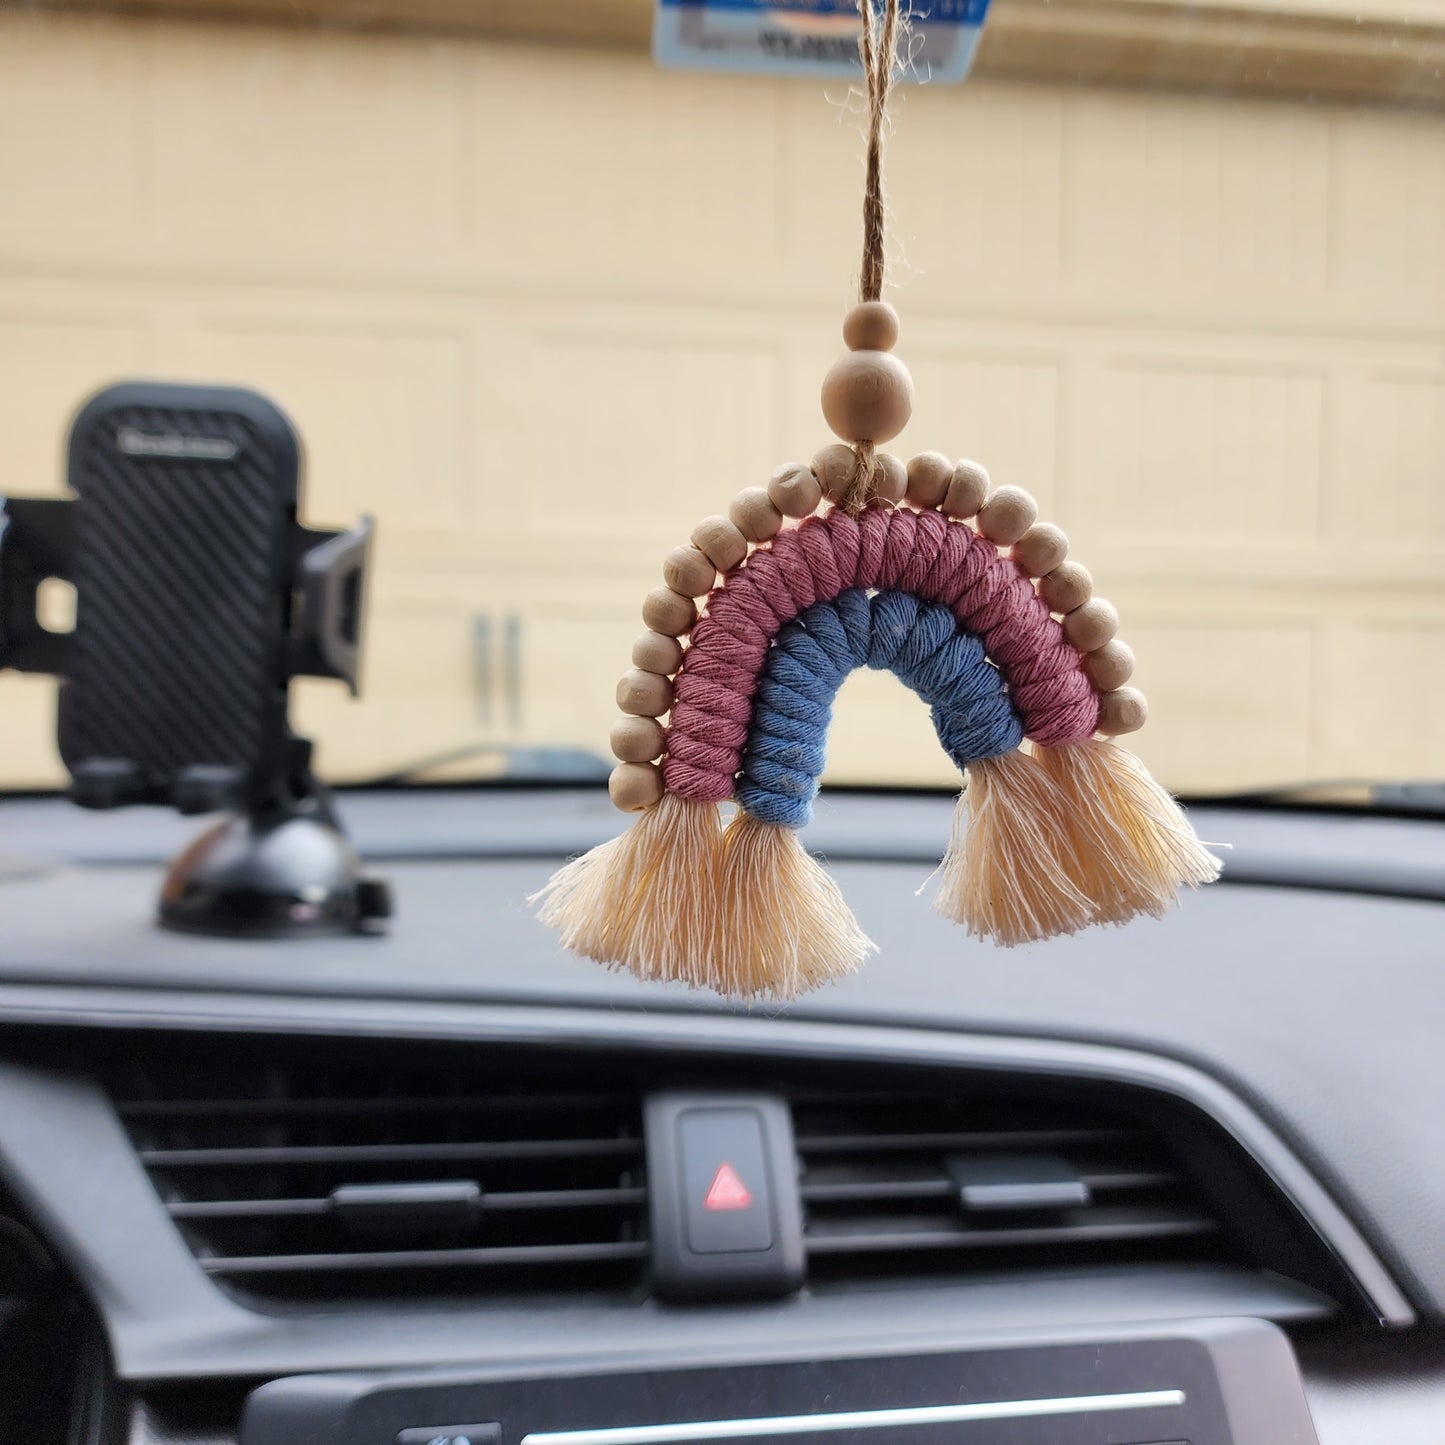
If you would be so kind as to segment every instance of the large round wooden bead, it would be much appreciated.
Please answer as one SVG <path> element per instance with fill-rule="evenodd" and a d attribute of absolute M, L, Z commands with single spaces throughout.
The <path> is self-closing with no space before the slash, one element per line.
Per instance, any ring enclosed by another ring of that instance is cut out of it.
<path fill-rule="evenodd" d="M 843 321 L 843 340 L 850 351 L 868 350 L 886 352 L 892 350 L 899 337 L 899 319 L 896 310 L 890 304 L 880 301 L 861 302 L 850 310 Z"/>
<path fill-rule="evenodd" d="M 838 502 L 845 493 L 852 479 L 857 463 L 857 458 L 852 447 L 839 443 L 835 443 L 822 448 L 812 459 L 812 469 L 822 488 L 824 495 L 832 502 Z"/>
<path fill-rule="evenodd" d="M 1122 640 L 1115 639 L 1107 642 L 1104 646 L 1085 655 L 1082 662 L 1084 672 L 1095 689 L 1101 693 L 1115 691 L 1128 682 L 1133 673 L 1135 661 L 1132 651 Z"/>
<path fill-rule="evenodd" d="M 1019 487 L 1005 486 L 995 491 L 981 506 L 978 513 L 978 526 L 983 535 L 1000 547 L 1011 547 L 1021 539 L 1037 518 L 1038 508 L 1032 496 Z"/>
<path fill-rule="evenodd" d="M 650 590 L 644 599 L 642 610 L 642 618 L 646 626 L 652 630 L 675 637 L 680 636 L 690 631 L 697 619 L 697 610 L 692 597 L 683 596 L 667 587 L 661 587 Z"/>
<path fill-rule="evenodd" d="M 912 414 L 913 384 L 907 369 L 892 354 L 874 350 L 852 351 L 834 363 L 824 378 L 821 395 L 823 413 L 830 428 L 845 441 L 869 440 L 880 443 L 889 441 L 903 430 Z"/>
<path fill-rule="evenodd" d="M 1086 568 L 1077 562 L 1066 561 L 1040 580 L 1038 586 L 1038 594 L 1053 613 L 1066 614 L 1083 605 L 1092 595 L 1092 577 Z"/>
<path fill-rule="evenodd" d="M 906 470 L 907 482 L 905 495 L 908 503 L 921 510 L 935 509 L 943 503 L 953 476 L 953 464 L 939 452 L 926 452 L 909 459 Z"/>
<path fill-rule="evenodd" d="M 767 492 L 760 488 L 747 488 L 735 497 L 729 509 L 729 518 L 749 542 L 760 543 L 768 541 L 780 531 L 783 521 L 783 515 L 770 499 Z"/>
<path fill-rule="evenodd" d="M 875 466 L 871 496 L 892 503 L 901 502 L 906 494 L 908 477 L 906 468 L 901 459 L 891 454 L 879 453 L 875 455 Z"/>
<path fill-rule="evenodd" d="M 955 519 L 964 520 L 975 516 L 983 503 L 989 487 L 989 474 L 981 464 L 963 459 L 954 466 L 941 510 L 948 516 Z"/>
<path fill-rule="evenodd" d="M 785 516 L 797 519 L 809 516 L 818 508 L 822 499 L 822 487 L 810 468 L 795 462 L 779 468 L 772 474 L 767 487 L 768 496 L 773 505 Z"/>
<path fill-rule="evenodd" d="M 616 699 L 619 710 L 630 715 L 656 718 L 668 712 L 673 704 L 673 685 L 669 677 L 635 668 L 624 673 L 617 686 Z"/>
<path fill-rule="evenodd" d="M 1100 709 L 1097 731 L 1107 736 L 1117 736 L 1135 732 L 1143 727 L 1148 718 L 1148 708 L 1145 696 L 1134 687 L 1123 687 L 1100 695 L 1099 699 Z"/>
<path fill-rule="evenodd" d="M 694 598 L 706 595 L 712 588 L 716 580 L 716 569 L 705 553 L 693 544 L 677 547 L 665 558 L 662 569 L 664 581 L 671 590 L 684 596 Z"/>
<path fill-rule="evenodd" d="M 665 734 L 661 724 L 651 717 L 627 716 L 618 720 L 611 729 L 610 744 L 614 755 L 622 762 L 647 762 L 658 758 L 665 749 Z"/>
<path fill-rule="evenodd" d="M 1118 613 L 1111 603 L 1102 598 L 1094 597 L 1063 617 L 1063 632 L 1068 641 L 1082 652 L 1088 653 L 1100 649 L 1115 636 L 1119 623 Z"/>
<path fill-rule="evenodd" d="M 732 521 L 719 515 L 705 517 L 694 529 L 690 540 L 708 557 L 718 573 L 726 573 L 743 561 L 748 551 L 747 539 Z"/>
<path fill-rule="evenodd" d="M 623 762 L 614 768 L 609 778 L 609 794 L 615 806 L 625 812 L 643 811 L 659 802 L 664 790 L 661 771 L 650 762 Z"/>
<path fill-rule="evenodd" d="M 685 650 L 675 637 L 651 631 L 642 634 L 633 645 L 631 656 L 634 666 L 643 671 L 664 675 L 674 674 L 681 666 Z"/>
<path fill-rule="evenodd" d="M 1013 560 L 1032 577 L 1044 577 L 1060 565 L 1067 556 L 1067 537 L 1061 529 L 1049 523 L 1037 523 L 1030 527 L 1012 548 Z"/>

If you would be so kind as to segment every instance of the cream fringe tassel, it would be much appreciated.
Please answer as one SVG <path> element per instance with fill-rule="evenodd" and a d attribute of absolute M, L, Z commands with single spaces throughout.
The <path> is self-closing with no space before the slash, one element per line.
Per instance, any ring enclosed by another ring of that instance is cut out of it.
<path fill-rule="evenodd" d="M 1142 914 L 1163 917 L 1183 886 L 1197 887 L 1218 878 L 1220 863 L 1197 838 L 1181 809 L 1132 753 L 1109 740 L 1096 739 L 1024 753 L 1020 751 L 968 766 L 966 789 L 956 809 L 952 841 L 940 869 L 935 909 L 973 934 L 1009 946 L 1074 932 L 1091 923 L 1123 923 Z"/>
<path fill-rule="evenodd" d="M 531 899 L 542 922 L 558 930 L 564 945 L 601 963 L 627 968 L 645 980 L 684 980 L 698 986 L 712 983 L 710 960 L 717 923 L 717 866 L 722 834 L 719 809 L 715 803 L 688 801 L 668 791 L 623 834 L 565 865 Z"/>
<path fill-rule="evenodd" d="M 1218 877 L 1221 864 L 1201 843 L 1178 804 L 1151 776 L 1135 754 L 1109 740 L 1097 739 L 1038 750 L 1038 762 L 1067 801 L 1061 822 L 1070 876 L 1077 887 L 1094 901 L 1094 921 L 1120 924 L 1144 912 L 1161 918 L 1176 901 L 1179 888 L 1210 883 Z"/>
<path fill-rule="evenodd" d="M 932 907 L 945 918 L 966 926 L 969 934 L 1011 946 L 1078 931 L 1094 920 L 1094 906 L 1073 880 L 1059 844 L 1067 846 L 1064 815 L 1069 804 L 1035 758 L 1019 750 L 968 765 L 965 789 L 956 807 L 951 842 L 937 873 L 939 883 Z"/>
<path fill-rule="evenodd" d="M 724 834 L 720 868 L 718 932 L 710 986 L 733 998 L 763 997 L 781 1001 L 854 973 L 876 948 L 859 927 L 834 880 L 806 851 L 792 828 L 760 822 L 740 809 Z"/>
<path fill-rule="evenodd" d="M 717 804 L 686 801 L 669 792 L 622 835 L 566 865 L 530 900 L 568 948 L 651 981 L 681 981 L 731 997 L 785 1000 L 853 973 L 876 948 L 859 927 L 834 880 L 806 851 L 794 829 L 759 822 L 740 809 L 724 833 Z M 1122 923 L 1143 913 L 1163 916 L 1182 888 L 1215 880 L 1221 865 L 1199 840 L 1179 807 L 1132 753 L 1103 738 L 1029 752 L 1017 751 L 969 765 L 950 844 L 938 871 L 937 913 L 1007 947 L 1076 931 L 1092 923 Z"/>
<path fill-rule="evenodd" d="M 558 930 L 565 947 L 651 981 L 680 981 L 737 999 L 760 998 L 783 1001 L 854 972 L 876 947 L 861 931 L 836 884 L 803 847 L 794 829 L 759 823 L 740 810 L 724 835 L 716 804 L 691 802 L 668 793 L 621 835 L 567 864 L 531 899 L 542 922 Z"/>

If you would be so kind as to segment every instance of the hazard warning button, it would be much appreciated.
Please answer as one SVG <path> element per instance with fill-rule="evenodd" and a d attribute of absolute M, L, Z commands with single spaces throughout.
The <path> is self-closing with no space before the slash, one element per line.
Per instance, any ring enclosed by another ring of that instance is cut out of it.
<path fill-rule="evenodd" d="M 655 1297 L 682 1300 L 784 1296 L 800 1288 L 805 1272 L 797 1156 L 788 1101 L 774 1093 L 656 1090 L 644 1096 L 644 1123 L 649 1221 L 650 1288 Z"/>
<path fill-rule="evenodd" d="M 762 1118 L 751 1108 L 693 1108 L 679 1114 L 678 1124 L 687 1242 L 693 1252 L 706 1254 L 769 1250 L 774 1240 Z"/>

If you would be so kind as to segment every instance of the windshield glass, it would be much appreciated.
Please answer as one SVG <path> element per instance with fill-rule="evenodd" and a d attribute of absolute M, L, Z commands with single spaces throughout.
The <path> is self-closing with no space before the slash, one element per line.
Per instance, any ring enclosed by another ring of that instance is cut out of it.
<path fill-rule="evenodd" d="M 561 0 L 543 5 L 166 0 L 117 12 L 87 4 L 0 6 L 0 493 L 64 496 L 66 431 L 79 404 L 105 383 L 138 378 L 248 386 L 279 404 L 305 442 L 303 521 L 340 529 L 367 513 L 377 521 L 361 699 L 324 680 L 296 683 L 292 714 L 329 779 L 361 781 L 440 759 L 425 776 L 605 776 L 616 687 L 664 556 L 736 493 L 831 442 L 817 399 L 857 283 L 863 110 L 846 81 L 668 71 L 652 63 L 649 0 Z M 1199 793 L 1343 777 L 1416 779 L 1445 770 L 1445 0 L 1244 0 L 1242 6 L 1139 0 L 1112 9 L 998 0 L 968 80 L 898 89 L 888 153 L 889 281 L 917 394 L 911 423 L 888 450 L 978 459 L 996 483 L 1026 487 L 1118 610 L 1152 716 L 1132 744 L 1172 789 Z M 921 703 L 890 675 L 859 670 L 842 688 L 829 737 L 829 782 L 956 786 Z M 54 679 L 0 672 L 0 788 L 59 786 Z M 41 598 L 61 628 L 66 598 Z"/>

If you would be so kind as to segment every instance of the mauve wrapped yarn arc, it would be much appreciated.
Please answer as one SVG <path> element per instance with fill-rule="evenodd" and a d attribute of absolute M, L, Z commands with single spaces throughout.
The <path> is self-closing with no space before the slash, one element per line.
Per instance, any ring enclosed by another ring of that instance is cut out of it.
<path fill-rule="evenodd" d="M 871 508 L 856 521 L 837 509 L 809 518 L 754 552 L 711 594 L 677 678 L 677 698 L 670 719 L 664 775 L 668 789 L 691 800 L 721 802 L 733 798 L 755 694 L 773 636 L 815 602 L 832 601 L 847 588 L 908 590 L 922 600 L 947 604 L 963 628 L 978 636 L 1003 675 L 1027 736 L 1046 747 L 1082 740 L 1095 733 L 1099 712 L 1098 696 L 1082 668 L 1079 654 L 1016 565 L 965 523 L 935 513 L 880 506 Z"/>

